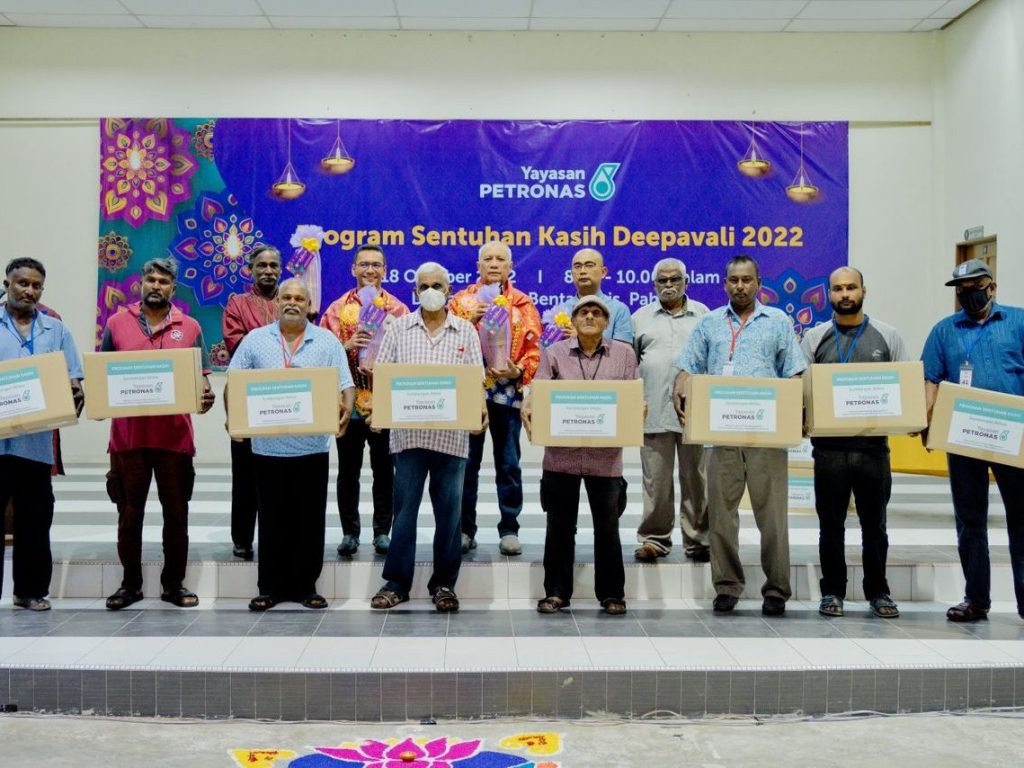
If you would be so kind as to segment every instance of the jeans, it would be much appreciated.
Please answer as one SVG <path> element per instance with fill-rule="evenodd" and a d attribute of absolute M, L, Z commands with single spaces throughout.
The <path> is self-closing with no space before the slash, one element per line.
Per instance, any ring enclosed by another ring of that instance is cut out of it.
<path fill-rule="evenodd" d="M 389 450 L 389 429 L 377 433 L 372 431 L 364 419 L 352 419 L 344 435 L 336 439 L 338 454 L 337 502 L 343 533 L 358 539 L 361 531 L 359 512 L 360 480 L 365 444 L 369 443 L 372 478 L 372 493 L 373 505 L 372 528 L 374 537 L 388 534 L 392 526 L 394 470 Z"/>
<path fill-rule="evenodd" d="M 5 512 L 9 503 L 13 501 L 13 595 L 23 599 L 46 597 L 49 592 L 53 561 L 50 546 L 50 531 L 54 510 L 54 499 L 51 481 L 51 465 L 11 455 L 2 455 L 0 459 L 0 585 L 2 585 L 4 562 L 2 548 L 5 532 Z"/>
<path fill-rule="evenodd" d="M 230 444 L 232 493 L 231 508 L 231 534 L 234 547 L 252 547 L 254 541 L 255 529 L 258 513 L 258 503 L 251 440 L 247 438 L 237 441 L 232 439 Z"/>
<path fill-rule="evenodd" d="M 845 523 L 851 492 L 854 498 L 862 534 L 863 590 L 866 599 L 873 600 L 890 592 L 885 573 L 888 545 L 886 525 L 886 512 L 891 493 L 892 478 L 888 451 L 859 451 L 831 450 L 814 447 L 814 484 L 816 509 L 820 524 L 819 549 L 822 577 L 820 581 L 821 594 L 846 599 L 847 567 L 845 556 Z"/>
<path fill-rule="evenodd" d="M 991 580 L 987 525 L 989 484 L 988 470 L 992 469 L 1005 507 L 1013 583 L 1018 611 L 1024 611 L 1024 469 L 949 453 L 947 457 L 957 534 L 959 555 L 966 583 L 965 598 L 969 603 L 980 608 L 991 608 L 990 587 Z"/>
<path fill-rule="evenodd" d="M 498 527 L 499 536 L 516 535 L 519 530 L 518 516 L 523 507 L 523 496 L 520 463 L 521 450 L 520 445 L 521 420 L 520 409 L 487 401 L 487 408 L 489 424 L 488 430 L 491 436 L 496 476 L 497 493 L 500 516 Z M 479 476 L 486 434 L 474 435 L 469 436 L 470 446 L 462 495 L 462 532 L 473 538 L 478 531 L 476 523 Z"/>
<path fill-rule="evenodd" d="M 394 487 L 394 517 L 390 547 L 384 563 L 383 574 L 387 588 L 403 595 L 408 595 L 412 587 L 415 567 L 417 520 L 425 483 L 429 473 L 429 493 L 434 513 L 435 527 L 433 543 L 433 572 L 428 584 L 428 591 L 432 596 L 441 586 L 454 590 L 461 564 L 460 499 L 466 462 L 464 458 L 425 449 L 409 449 L 392 455 L 396 476 L 399 480 Z"/>
<path fill-rule="evenodd" d="M 571 599 L 574 586 L 574 559 L 581 481 L 585 484 L 593 522 L 595 555 L 595 594 L 599 602 L 611 598 L 620 599 L 624 598 L 624 569 L 618 522 L 626 504 L 626 484 L 622 477 L 581 476 L 545 470 L 542 474 L 540 489 L 541 504 L 546 513 L 547 521 L 543 562 L 545 595 L 561 597 L 567 604 Z"/>

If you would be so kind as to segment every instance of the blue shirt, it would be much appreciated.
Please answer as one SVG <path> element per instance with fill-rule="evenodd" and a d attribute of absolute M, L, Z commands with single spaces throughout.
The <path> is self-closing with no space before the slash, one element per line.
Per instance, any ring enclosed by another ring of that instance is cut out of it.
<path fill-rule="evenodd" d="M 691 374 L 721 375 L 732 351 L 733 375 L 740 376 L 774 378 L 790 378 L 806 370 L 807 362 L 793 329 L 792 320 L 781 310 L 755 302 L 755 307 L 742 329 L 739 317 L 729 304 L 711 311 L 701 317 L 677 361 L 677 367 Z"/>
<path fill-rule="evenodd" d="M 969 358 L 972 369 L 972 387 L 1020 396 L 1024 395 L 1024 309 L 993 303 L 988 319 L 982 325 L 972 319 L 962 310 L 939 321 L 932 329 L 926 341 L 922 355 L 925 380 L 935 383 L 946 381 L 958 383 L 960 369 Z"/>
<path fill-rule="evenodd" d="M 302 340 L 291 359 L 291 368 L 333 367 L 339 369 L 339 391 L 354 387 L 345 352 L 340 342 L 334 334 L 311 323 L 307 323 Z M 275 322 L 247 333 L 233 355 L 228 370 L 284 368 L 284 359 L 279 324 Z M 252 441 L 253 453 L 266 456 L 289 457 L 329 452 L 331 435 L 311 435 L 306 436 L 254 437 Z"/>
<path fill-rule="evenodd" d="M 609 323 L 604 333 L 604 338 L 617 340 L 632 344 L 634 339 L 630 309 L 622 302 L 600 291 L 597 295 L 606 305 L 610 313 Z M 577 295 L 565 302 L 566 310 L 570 315 L 580 299 Z"/>
<path fill-rule="evenodd" d="M 58 320 L 37 311 L 30 339 L 23 338 L 5 305 L 0 313 L 0 360 L 10 360 L 54 352 L 63 352 L 67 365 L 70 379 L 82 379 L 84 375 L 78 351 L 71 335 L 66 326 Z M 52 437 L 53 429 L 0 440 L 0 455 L 11 455 L 34 461 L 52 465 L 54 460 Z"/>

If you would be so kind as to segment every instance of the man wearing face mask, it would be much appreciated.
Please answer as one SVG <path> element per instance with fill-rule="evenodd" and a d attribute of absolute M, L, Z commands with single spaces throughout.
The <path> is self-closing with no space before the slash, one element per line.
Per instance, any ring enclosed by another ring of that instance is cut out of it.
<path fill-rule="evenodd" d="M 707 306 L 685 295 L 688 283 L 684 264 L 677 259 L 667 258 L 658 262 L 653 269 L 653 287 L 659 299 L 638 309 L 633 315 L 634 346 L 649 408 L 644 429 L 644 444 L 640 452 L 643 481 L 643 517 L 637 532 L 640 547 L 635 550 L 636 559 L 645 562 L 655 562 L 669 553 L 672 545 L 671 536 L 675 515 L 673 466 L 678 460 L 678 475 L 680 486 L 679 521 L 685 555 L 697 562 L 707 562 L 709 558 L 705 451 L 703 446 L 683 443 L 681 426 L 672 404 L 672 388 L 677 373 L 676 360 L 701 316 L 708 312 Z"/>
<path fill-rule="evenodd" d="M 250 253 L 248 258 L 252 279 L 251 291 L 230 296 L 222 317 L 222 334 L 229 354 L 233 355 L 246 334 L 255 329 L 273 323 L 278 317 L 276 300 L 281 271 L 281 254 L 274 246 L 260 244 Z M 245 438 L 231 440 L 231 465 L 232 483 L 231 528 L 234 556 L 246 560 L 253 560 L 253 544 L 257 514 L 257 501 L 251 439 Z"/>
<path fill-rule="evenodd" d="M 852 492 L 862 532 L 863 592 L 874 615 L 883 618 L 899 617 L 898 607 L 890 596 L 886 573 L 888 543 L 886 517 L 892 482 L 887 437 L 845 437 L 813 438 L 815 505 L 820 524 L 819 547 L 821 570 L 819 614 L 831 617 L 843 616 L 847 582 L 847 567 L 845 557 L 845 522 Z M 902 338 L 894 328 L 863 313 L 865 290 L 861 271 L 851 267 L 841 267 L 829 276 L 830 300 L 834 311 L 833 322 L 818 325 L 805 332 L 801 346 L 809 362 L 824 364 L 894 362 L 908 360 Z"/>
<path fill-rule="evenodd" d="M 417 518 L 427 476 L 435 523 L 433 573 L 427 585 L 437 612 L 447 613 L 459 610 L 459 602 L 454 590 L 461 564 L 460 512 L 463 480 L 469 448 L 469 431 L 449 430 L 392 428 L 390 446 L 395 468 L 394 513 L 391 544 L 382 570 L 386 584 L 372 597 L 371 608 L 389 609 L 409 599 L 414 574 Z M 417 311 L 394 320 L 382 343 L 376 363 L 471 365 L 482 368 L 483 360 L 478 334 L 472 324 L 448 311 L 446 305 L 451 292 L 448 271 L 438 263 L 428 262 L 417 268 L 415 294 L 420 305 Z M 487 410 L 484 406 L 482 413 L 481 433 L 486 429 Z"/>
<path fill-rule="evenodd" d="M 939 384 L 943 381 L 1024 397 L 1024 309 L 998 304 L 995 299 L 997 285 L 987 264 L 980 259 L 972 259 L 959 265 L 946 285 L 954 287 L 962 309 L 938 322 L 928 335 L 922 356 L 926 385 L 926 403 L 930 422 Z M 1024 619 L 1024 469 L 949 453 L 947 459 L 956 525 L 960 560 L 966 583 L 964 600 L 947 611 L 947 619 L 956 622 L 973 622 L 986 618 L 990 608 L 990 566 L 987 527 L 989 486 L 989 470 L 994 474 L 1006 511 L 1012 574 L 1018 613 Z"/>

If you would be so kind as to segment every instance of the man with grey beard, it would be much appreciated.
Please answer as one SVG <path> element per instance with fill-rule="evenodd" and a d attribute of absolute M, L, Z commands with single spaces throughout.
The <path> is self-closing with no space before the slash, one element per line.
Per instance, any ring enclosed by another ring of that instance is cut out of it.
<path fill-rule="evenodd" d="M 678 372 L 676 361 L 700 317 L 708 312 L 708 307 L 686 296 L 688 282 L 684 263 L 677 259 L 667 258 L 658 262 L 653 269 L 653 287 L 658 299 L 638 309 L 632 316 L 634 343 L 648 409 L 644 427 L 644 444 L 641 450 L 643 485 L 643 517 L 637 532 L 639 546 L 634 553 L 637 561 L 655 562 L 669 553 L 675 513 L 673 467 L 676 460 L 680 485 L 679 519 L 685 556 L 697 562 L 709 562 L 707 501 L 705 492 L 706 460 L 703 446 L 683 443 L 681 427 L 672 402 L 673 383 Z"/>

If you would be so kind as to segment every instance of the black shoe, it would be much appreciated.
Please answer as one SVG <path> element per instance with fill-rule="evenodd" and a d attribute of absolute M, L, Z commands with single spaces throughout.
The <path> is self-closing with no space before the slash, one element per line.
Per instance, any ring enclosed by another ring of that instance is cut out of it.
<path fill-rule="evenodd" d="M 980 608 L 965 600 L 965 601 L 948 609 L 946 613 L 947 620 L 964 623 L 985 620 L 989 611 L 987 608 Z"/>
<path fill-rule="evenodd" d="M 786 606 L 786 601 L 780 597 L 770 595 L 763 598 L 762 613 L 767 616 L 778 616 L 784 614 Z"/>
<path fill-rule="evenodd" d="M 351 556 L 355 554 L 359 546 L 359 541 L 356 537 L 348 535 L 344 535 L 342 540 L 337 549 L 337 554 L 340 556 Z"/>
<path fill-rule="evenodd" d="M 710 562 L 710 551 L 708 547 L 698 547 L 685 553 L 686 557 L 697 563 L 706 563 Z"/>
<path fill-rule="evenodd" d="M 725 593 L 716 595 L 713 602 L 713 611 L 719 613 L 725 613 L 733 611 L 738 602 L 738 597 Z"/>
<path fill-rule="evenodd" d="M 254 558 L 254 551 L 251 546 L 235 545 L 233 547 L 233 556 L 246 561 L 252 561 Z"/>

